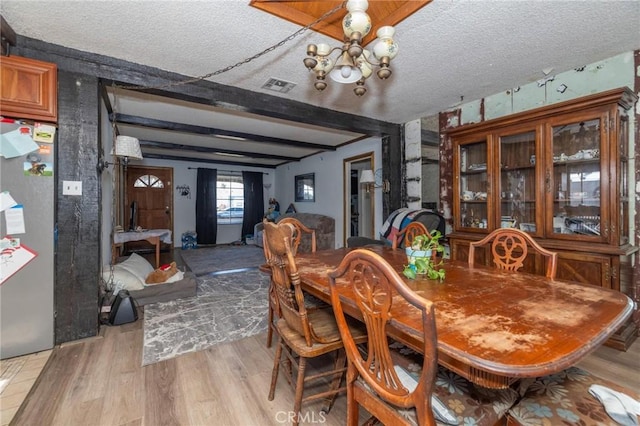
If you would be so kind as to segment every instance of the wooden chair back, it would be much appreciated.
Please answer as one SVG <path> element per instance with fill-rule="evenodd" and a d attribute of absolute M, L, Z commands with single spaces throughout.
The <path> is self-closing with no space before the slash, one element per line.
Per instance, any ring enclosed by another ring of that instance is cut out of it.
<path fill-rule="evenodd" d="M 417 221 L 413 221 L 395 235 L 392 242 L 392 248 L 396 249 L 402 246 L 405 247 L 410 247 L 413 240 L 417 235 L 430 234 L 425 225 Z"/>
<path fill-rule="evenodd" d="M 348 358 L 347 380 L 348 394 L 348 412 L 347 425 L 356 424 L 358 405 L 362 405 L 383 424 L 405 424 L 406 420 L 388 403 L 404 408 L 415 408 L 419 425 L 435 424 L 431 404 L 431 397 L 437 371 L 437 342 L 434 307 L 433 303 L 419 296 L 409 288 L 395 270 L 380 255 L 364 249 L 357 249 L 348 253 L 337 268 L 329 273 L 332 305 Z M 390 311 L 394 297 L 399 296 L 408 303 L 421 311 L 424 334 L 424 361 L 422 371 L 416 389 L 411 391 L 404 386 L 394 368 L 386 333 L 386 327 L 390 318 Z M 366 356 L 360 352 L 348 328 L 340 297 L 342 291 L 354 293 L 357 305 L 366 325 L 368 339 Z M 370 388 L 372 392 L 355 382 L 359 376 Z"/>
<path fill-rule="evenodd" d="M 310 323 L 305 305 L 303 292 L 300 286 L 300 279 L 291 246 L 295 229 L 294 225 L 287 223 L 280 223 L 264 222 L 264 245 L 268 246 L 264 251 L 271 271 L 273 294 L 277 302 L 278 315 L 286 321 L 287 325 L 298 333 L 304 338 L 308 346 L 312 346 L 314 342 L 322 342 L 322 338 L 318 337 L 314 332 L 313 325 Z"/>
<path fill-rule="evenodd" d="M 292 217 L 287 217 L 282 219 L 277 223 L 281 224 L 284 223 L 288 223 L 294 226 L 295 230 L 294 234 L 292 237 L 292 249 L 294 256 L 296 255 L 304 234 L 310 234 L 311 242 L 311 252 L 316 252 L 316 230 L 311 228 L 306 227 L 304 224 L 297 219 Z"/>
<path fill-rule="evenodd" d="M 545 275 L 550 278 L 555 278 L 557 266 L 557 253 L 547 250 L 542 247 L 526 232 L 513 228 L 501 228 L 493 231 L 483 239 L 479 241 L 470 243 L 468 261 L 469 265 L 473 267 L 475 260 L 475 248 L 491 243 L 491 252 L 493 261 L 497 268 L 512 271 L 517 271 L 523 267 L 525 258 L 527 257 L 529 247 L 533 248 L 535 251 L 545 258 L 546 262 Z"/>

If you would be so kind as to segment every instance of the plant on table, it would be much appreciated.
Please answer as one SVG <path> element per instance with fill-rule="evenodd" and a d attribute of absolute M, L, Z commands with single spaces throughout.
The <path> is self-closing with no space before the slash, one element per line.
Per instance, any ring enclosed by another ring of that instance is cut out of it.
<path fill-rule="evenodd" d="M 406 247 L 406 251 L 409 263 L 403 268 L 403 274 L 410 279 L 414 279 L 419 275 L 425 275 L 430 279 L 438 279 L 443 282 L 445 275 L 445 270 L 441 267 L 442 261 L 437 262 L 434 254 L 444 252 L 444 247 L 440 241 L 443 236 L 441 232 L 437 230 L 433 230 L 430 234 L 423 234 L 415 236 L 410 247 Z"/>

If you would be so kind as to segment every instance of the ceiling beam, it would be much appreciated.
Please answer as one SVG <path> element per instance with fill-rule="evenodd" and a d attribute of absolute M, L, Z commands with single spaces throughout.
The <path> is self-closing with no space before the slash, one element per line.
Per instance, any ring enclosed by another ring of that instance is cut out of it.
<path fill-rule="evenodd" d="M 145 147 L 162 149 L 183 150 L 204 153 L 219 153 L 239 155 L 252 158 L 271 159 L 289 161 L 298 161 L 299 157 L 294 157 L 278 155 L 274 155 L 265 153 L 251 152 L 216 148 L 214 147 L 206 147 L 173 143 L 145 140 L 139 140 L 141 147 Z"/>
<path fill-rule="evenodd" d="M 238 140 L 237 143 L 250 142 L 259 142 L 277 145 L 282 145 L 326 151 L 336 151 L 335 147 L 328 146 L 320 144 L 283 139 L 266 136 L 244 133 L 181 123 L 117 113 L 115 116 L 115 123 L 134 125 L 164 130 L 168 130 L 217 137 L 223 137 L 242 138 L 247 140 Z M 113 123 L 113 115 L 110 118 Z"/>
<path fill-rule="evenodd" d="M 244 162 L 231 161 L 223 160 L 216 160 L 199 158 L 191 157 L 185 157 L 173 155 L 153 154 L 147 153 L 143 158 L 149 158 L 166 160 L 191 162 L 210 163 L 220 164 L 241 166 L 261 168 L 269 168 L 274 169 L 280 165 L 263 164 Z"/>
<path fill-rule="evenodd" d="M 0 15 L 0 44 L 1 50 L 0 52 L 2 56 L 8 56 L 10 53 L 10 47 L 16 45 L 16 33 L 12 28 L 6 21 L 2 15 Z"/>
<path fill-rule="evenodd" d="M 108 86 L 112 84 L 140 86 L 145 92 L 182 100 L 219 107 L 230 110 L 240 111 L 329 128 L 366 134 L 371 136 L 400 135 L 400 124 L 386 122 L 366 117 L 341 112 L 263 93 L 251 91 L 204 80 L 188 84 L 175 84 L 185 80 L 187 76 L 102 55 L 80 51 L 18 35 L 15 50 L 17 54 L 57 64 L 59 70 L 90 75 L 103 79 Z M 157 87 L 144 89 L 141 87 Z"/>

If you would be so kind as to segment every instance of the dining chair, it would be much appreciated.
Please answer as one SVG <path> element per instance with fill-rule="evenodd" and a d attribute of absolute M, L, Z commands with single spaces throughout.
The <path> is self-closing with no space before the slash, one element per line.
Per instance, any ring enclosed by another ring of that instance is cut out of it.
<path fill-rule="evenodd" d="M 338 268 L 328 272 L 332 304 L 347 356 L 347 425 L 353 426 L 358 423 L 360 405 L 383 424 L 423 425 L 450 424 L 494 425 L 504 417 L 508 409 L 516 402 L 517 394 L 513 389 L 481 389 L 462 377 L 438 365 L 437 330 L 434 304 L 412 291 L 390 264 L 377 254 L 365 249 L 356 249 L 346 254 Z M 417 309 L 421 314 L 423 333 L 420 354 L 388 338 L 386 333 L 389 323 L 397 313 L 392 313 L 393 304 L 400 304 L 402 309 Z M 341 296 L 342 292 L 355 295 L 357 310 L 366 325 L 368 338 L 365 350 L 355 339 L 349 328 Z"/>
<path fill-rule="evenodd" d="M 499 228 L 492 232 L 480 241 L 470 243 L 469 249 L 468 260 L 469 265 L 473 266 L 475 262 L 475 249 L 491 243 L 491 252 L 493 261 L 497 268 L 512 271 L 517 271 L 523 267 L 525 258 L 527 257 L 529 247 L 533 248 L 536 252 L 545 258 L 546 262 L 545 276 L 549 278 L 555 278 L 557 266 L 557 253 L 547 250 L 539 245 L 528 233 L 514 228 Z"/>
<path fill-rule="evenodd" d="M 316 230 L 305 226 L 302 222 L 295 218 L 287 217 L 282 219 L 277 223 L 281 224 L 286 223 L 293 225 L 294 229 L 294 233 L 292 237 L 292 251 L 294 256 L 297 254 L 303 235 L 308 234 L 311 242 L 311 252 L 315 252 L 317 247 L 316 240 Z M 275 318 L 278 317 L 279 312 L 275 295 L 273 292 L 273 283 L 270 283 L 269 295 L 268 316 L 267 347 L 271 347 L 273 337 L 273 333 L 275 329 Z"/>
<path fill-rule="evenodd" d="M 392 248 L 395 249 L 401 247 L 401 245 L 404 247 L 410 247 L 413 240 L 417 235 L 429 234 L 429 232 L 423 223 L 416 221 L 411 222 L 399 232 L 395 234 L 392 243 Z"/>
<path fill-rule="evenodd" d="M 304 234 L 309 234 L 311 241 L 311 252 L 316 252 L 317 243 L 316 240 L 316 230 L 312 228 L 306 227 L 302 222 L 295 218 L 291 217 L 286 217 L 277 222 L 280 224 L 285 223 L 290 223 L 295 227 L 295 231 L 292 242 L 292 248 L 294 256 L 296 255 L 301 243 Z"/>
<path fill-rule="evenodd" d="M 280 315 L 275 324 L 278 338 L 268 400 L 273 400 L 281 364 L 285 367 L 287 380 L 294 390 L 293 424 L 297 425 L 302 403 L 322 398 L 326 399 L 322 411 L 329 412 L 337 395 L 347 389 L 341 384 L 346 368 L 346 356 L 334 314 L 330 306 L 323 308 L 307 309 L 291 245 L 294 232 L 294 226 L 288 223 L 278 224 L 267 222 L 264 227 L 267 261 L 271 271 L 272 281 Z M 332 369 L 307 375 L 307 360 L 331 353 L 335 354 L 335 362 Z M 366 334 L 362 325 L 353 320 L 348 327 L 356 343 L 366 342 Z M 329 389 L 306 395 L 304 391 L 307 384 L 319 379 L 329 385 Z M 294 380 L 294 369 L 297 373 Z"/>

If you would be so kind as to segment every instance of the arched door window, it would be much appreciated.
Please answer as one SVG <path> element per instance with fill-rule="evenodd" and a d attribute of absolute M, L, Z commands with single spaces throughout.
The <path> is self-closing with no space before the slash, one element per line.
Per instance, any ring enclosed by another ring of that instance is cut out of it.
<path fill-rule="evenodd" d="M 141 188 L 147 187 L 150 188 L 164 188 L 164 184 L 162 180 L 156 176 L 147 174 L 142 176 L 138 177 L 134 183 L 134 187 Z"/>

